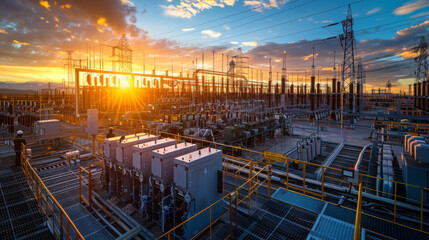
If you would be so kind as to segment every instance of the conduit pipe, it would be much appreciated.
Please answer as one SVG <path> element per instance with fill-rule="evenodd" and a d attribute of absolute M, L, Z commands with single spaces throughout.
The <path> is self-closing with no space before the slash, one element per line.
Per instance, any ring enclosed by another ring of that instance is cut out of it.
<path fill-rule="evenodd" d="M 385 202 L 385 203 L 394 205 L 395 204 L 394 200 L 389 199 L 364 192 L 362 194 L 363 197 L 378 201 Z M 323 187 L 335 190 L 341 192 L 348 193 L 350 188 L 338 186 L 325 182 Z M 411 209 L 415 211 L 420 211 L 420 208 L 413 205 L 401 202 L 396 201 L 396 205 L 405 208 Z M 227 168 L 245 173 L 245 174 L 249 174 L 249 170 L 244 168 L 240 169 L 233 166 L 227 165 Z M 319 186 L 322 186 L 322 183 L 320 181 L 306 178 L 304 182 L 312 184 Z M 288 177 L 299 181 L 303 181 L 303 178 L 300 176 L 292 173 L 288 173 Z M 276 170 L 271 169 L 271 172 L 276 175 L 286 177 L 287 175 L 286 173 Z M 281 177 L 272 176 L 271 181 L 281 182 Z M 352 189 L 349 193 L 358 196 L 359 191 Z M 259 175 L 261 179 L 266 179 L 268 175 L 260 173 Z M 256 171 L 262 168 L 255 166 L 254 169 Z M 423 209 L 424 212 L 429 212 L 429 210 Z"/>

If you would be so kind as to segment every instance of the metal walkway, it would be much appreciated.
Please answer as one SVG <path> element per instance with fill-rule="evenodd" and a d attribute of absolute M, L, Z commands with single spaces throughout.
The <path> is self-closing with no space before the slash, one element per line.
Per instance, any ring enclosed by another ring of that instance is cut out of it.
<path fill-rule="evenodd" d="M 46 224 L 46 217 L 41 214 L 36 200 L 25 179 L 20 167 L 15 167 L 14 164 L 15 153 L 10 146 L 2 145 L 0 147 L 0 233 L 1 239 L 54 239 Z"/>
<path fill-rule="evenodd" d="M 358 159 L 362 148 L 357 146 L 345 145 L 337 157 L 330 166 L 339 169 L 347 169 L 355 166 L 356 162 Z M 362 173 L 367 174 L 368 169 L 371 150 L 371 146 L 365 150 L 362 161 L 358 170 Z M 336 179 L 340 179 L 344 180 L 346 178 L 340 174 L 342 173 L 334 170 L 328 169 L 325 174 L 330 177 Z M 326 182 L 332 182 L 332 179 L 327 179 Z"/>
<path fill-rule="evenodd" d="M 327 142 L 322 142 L 322 149 L 321 154 L 311 161 L 311 163 L 316 163 L 314 164 L 322 165 L 323 163 L 326 159 L 334 150 L 337 146 L 339 144 L 335 143 Z M 307 165 L 306 168 L 306 172 L 308 173 L 315 174 L 315 173 L 319 168 L 318 166 L 312 165 Z"/>
<path fill-rule="evenodd" d="M 111 233 L 98 221 L 98 217 L 94 213 L 90 213 L 84 206 L 80 204 L 79 197 L 79 170 L 78 166 L 70 167 L 64 164 L 60 164 L 52 167 L 38 170 L 37 173 L 52 194 L 69 216 L 85 239 L 114 239 Z M 82 186 L 82 194 L 88 199 L 88 188 L 83 186 Z"/>

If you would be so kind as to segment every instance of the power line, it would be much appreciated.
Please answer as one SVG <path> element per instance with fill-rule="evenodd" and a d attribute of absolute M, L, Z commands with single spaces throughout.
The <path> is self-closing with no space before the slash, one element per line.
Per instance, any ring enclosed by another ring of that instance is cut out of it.
<path fill-rule="evenodd" d="M 210 23 L 211 23 L 214 21 L 216 21 L 228 18 L 242 14 L 252 11 L 262 8 L 264 7 L 262 6 L 256 6 L 258 7 L 251 8 L 240 12 L 234 13 L 229 15 L 216 18 L 213 19 L 205 22 L 193 25 L 186 27 L 182 27 L 182 29 L 185 28 L 193 28 Z M 150 35 L 154 36 L 157 35 L 170 33 L 180 31 L 182 31 L 176 28 L 173 30 L 172 30 L 165 32 L 161 32 L 153 34 Z M 258 14 L 253 14 L 251 15 L 256 15 L 261 13 L 256 13 Z M 294 1 L 295 2 L 299 0 Z M 271 8 L 270 10 L 272 10 Z"/>
<path fill-rule="evenodd" d="M 396 26 L 394 26 L 391 28 L 380 30 L 378 28 L 389 25 L 395 24 L 401 22 L 408 21 L 425 17 L 429 15 L 429 14 L 425 14 L 427 15 L 424 15 L 408 19 L 402 20 L 396 22 L 384 24 L 373 27 L 368 28 L 355 31 L 358 32 L 367 31 L 373 29 L 377 29 L 378 32 L 387 30 L 401 26 L 410 24 L 404 24 Z M 319 27 L 314 28 L 298 31 L 299 32 L 289 33 L 284 35 L 263 39 L 262 41 L 272 40 L 277 38 L 282 37 L 288 36 L 305 32 L 313 31 L 319 29 L 327 27 L 325 26 L 321 26 Z M 329 37 L 325 39 L 322 39 L 322 41 L 333 39 L 333 38 L 337 38 L 337 36 L 332 36 L 334 37 Z M 223 47 L 213 48 L 216 50 L 221 50 L 227 47 L 225 46 L 221 46 Z M 368 34 L 372 34 L 370 33 L 364 33 L 360 34 L 356 34 L 359 36 Z M 363 17 L 359 19 L 367 18 L 375 16 L 374 15 Z M 151 50 L 163 49 L 161 48 L 155 48 Z M 325 10 L 325 12 L 331 10 L 333 9 L 327 9 L 329 10 Z M 268 49 L 264 49 L 266 50 L 261 50 L 264 51 L 268 51 Z M 168 51 L 165 48 L 164 51 Z M 311 44 L 311 42 L 308 43 Z"/>

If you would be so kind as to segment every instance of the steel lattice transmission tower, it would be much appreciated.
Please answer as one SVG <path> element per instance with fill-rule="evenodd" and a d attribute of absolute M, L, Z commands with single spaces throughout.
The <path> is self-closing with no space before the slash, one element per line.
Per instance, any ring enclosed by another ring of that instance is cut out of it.
<path fill-rule="evenodd" d="M 241 48 L 238 48 L 236 51 L 236 55 L 233 56 L 233 59 L 235 63 L 235 74 L 238 76 L 244 76 L 245 72 L 246 72 L 245 70 L 249 67 L 247 62 L 248 58 L 249 57 L 244 56 Z"/>
<path fill-rule="evenodd" d="M 235 69 L 234 75 L 238 77 L 238 83 L 234 83 L 239 86 L 240 86 L 239 89 L 240 89 L 240 93 L 243 94 L 243 89 L 247 88 L 247 79 L 245 76 L 246 71 L 244 70 L 248 69 L 248 61 L 247 63 L 248 57 L 244 56 L 241 48 L 238 48 L 236 51 L 236 55 L 232 57 L 235 63 Z"/>
<path fill-rule="evenodd" d="M 112 54 L 115 58 L 113 68 L 114 71 L 123 72 L 132 72 L 132 50 L 129 45 L 126 37 L 124 33 L 121 38 L 118 44 L 112 48 Z M 118 65 L 116 70 L 116 64 Z"/>
<path fill-rule="evenodd" d="M 345 101 L 343 99 L 343 103 L 347 103 L 342 107 L 344 112 L 347 108 L 348 105 L 348 112 L 354 112 L 354 95 L 355 73 L 355 65 L 354 61 L 355 49 L 355 43 L 353 27 L 353 21 L 350 4 L 348 10 L 347 16 L 346 20 L 342 21 L 343 30 L 343 34 L 340 35 L 341 44 L 344 50 L 344 56 L 342 70 L 342 77 L 343 85 L 342 83 L 343 91 L 343 98 L 345 97 Z"/>
<path fill-rule="evenodd" d="M 68 73 L 67 84 L 64 84 L 63 87 L 67 87 L 68 88 L 72 86 L 74 86 L 73 69 L 73 61 L 72 56 L 73 50 L 66 50 L 65 52 L 67 53 L 67 57 L 65 60 L 65 64 L 64 64 L 67 69 Z"/>
<path fill-rule="evenodd" d="M 418 54 L 418 56 L 414 58 L 417 63 L 416 76 L 416 83 L 424 82 L 425 81 L 429 80 L 428 77 L 428 63 L 427 61 L 428 55 L 427 51 L 428 45 L 425 40 L 425 36 L 420 36 L 415 38 L 415 42 L 418 42 L 418 46 L 414 47 L 414 52 Z"/>

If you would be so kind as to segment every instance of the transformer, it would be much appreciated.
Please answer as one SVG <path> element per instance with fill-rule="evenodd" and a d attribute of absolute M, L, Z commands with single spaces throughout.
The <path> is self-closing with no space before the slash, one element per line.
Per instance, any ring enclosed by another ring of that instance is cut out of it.
<path fill-rule="evenodd" d="M 149 195 L 152 196 L 152 219 L 160 223 L 163 232 L 173 226 L 174 221 L 172 211 L 174 208 L 171 196 L 171 189 L 173 181 L 174 158 L 197 150 L 198 149 L 197 145 L 184 142 L 176 145 L 163 148 L 153 151 L 152 164 L 151 168 L 152 170 L 152 175 L 150 179 L 150 191 Z"/>
<path fill-rule="evenodd" d="M 149 178 L 151 175 L 151 169 L 152 153 L 154 150 L 170 146 L 176 144 L 176 140 L 168 138 L 165 138 L 137 145 L 133 147 L 133 167 L 135 176 L 134 181 L 134 203 L 138 204 L 140 201 L 140 209 L 142 213 L 144 213 L 147 218 L 149 218 L 148 214 L 145 214 L 151 206 L 151 197 L 152 196 L 148 195 L 149 191 Z"/>
<path fill-rule="evenodd" d="M 174 189 L 172 195 L 174 202 L 174 217 L 175 225 L 179 224 L 207 207 L 221 198 L 223 194 L 218 191 L 219 177 L 218 171 L 222 171 L 222 151 L 210 148 L 206 148 L 178 157 L 174 159 Z M 189 239 L 209 225 L 209 211 L 206 211 L 189 221 L 176 231 L 177 234 L 186 239 Z M 220 204 L 212 207 L 212 219 L 216 219 L 221 216 L 222 207 Z"/>
<path fill-rule="evenodd" d="M 125 139 L 132 138 L 140 136 L 148 135 L 145 133 L 137 133 L 135 134 L 127 135 L 123 136 L 119 136 L 110 138 L 105 138 L 104 141 L 104 157 L 110 159 L 116 159 L 116 148 L 121 138 Z"/>
<path fill-rule="evenodd" d="M 153 135 L 147 134 L 149 135 L 144 135 L 126 139 L 125 139 L 117 144 L 119 145 L 116 147 L 116 156 L 117 162 L 126 167 L 130 169 L 133 167 L 133 146 L 157 140 L 159 137 L 155 135 Z"/>
<path fill-rule="evenodd" d="M 48 120 L 41 120 L 34 122 L 34 134 L 38 136 L 38 139 L 39 143 L 44 143 L 47 141 L 53 140 L 57 139 L 59 142 L 60 135 L 61 137 L 60 121 L 56 119 L 52 119 Z"/>
<path fill-rule="evenodd" d="M 125 139 L 138 136 L 139 135 L 143 135 L 143 133 L 139 133 L 141 134 L 136 134 L 123 136 L 119 136 L 110 138 L 105 138 L 103 143 L 104 155 L 103 153 L 104 165 L 103 163 L 104 169 L 103 168 L 104 172 L 103 178 L 104 182 L 104 187 L 106 190 L 110 190 L 110 184 L 116 185 L 116 174 L 114 165 L 116 164 L 116 148 L 121 138 Z"/>
<path fill-rule="evenodd" d="M 117 170 L 116 174 L 117 178 L 117 182 L 114 191 L 121 195 L 121 201 L 126 202 L 131 198 L 130 193 L 132 193 L 133 187 L 133 173 L 132 156 L 133 146 L 136 145 L 156 140 L 159 136 L 147 134 L 149 135 L 144 135 L 125 139 L 119 142 L 116 148 L 116 158 Z"/>
<path fill-rule="evenodd" d="M 427 156 L 421 156 L 421 155 L 429 152 L 429 148 L 427 145 L 422 148 L 422 145 L 426 144 L 419 144 L 416 149 L 417 155 L 417 161 L 413 157 L 406 153 L 402 153 L 402 162 L 403 166 L 402 171 L 404 182 L 411 185 L 406 185 L 406 193 L 407 201 L 411 203 L 421 202 L 419 201 L 423 200 L 422 205 L 429 206 L 429 191 L 421 191 L 421 188 L 425 188 L 429 187 L 429 163 L 420 160 L 423 158 L 427 158 Z"/>

